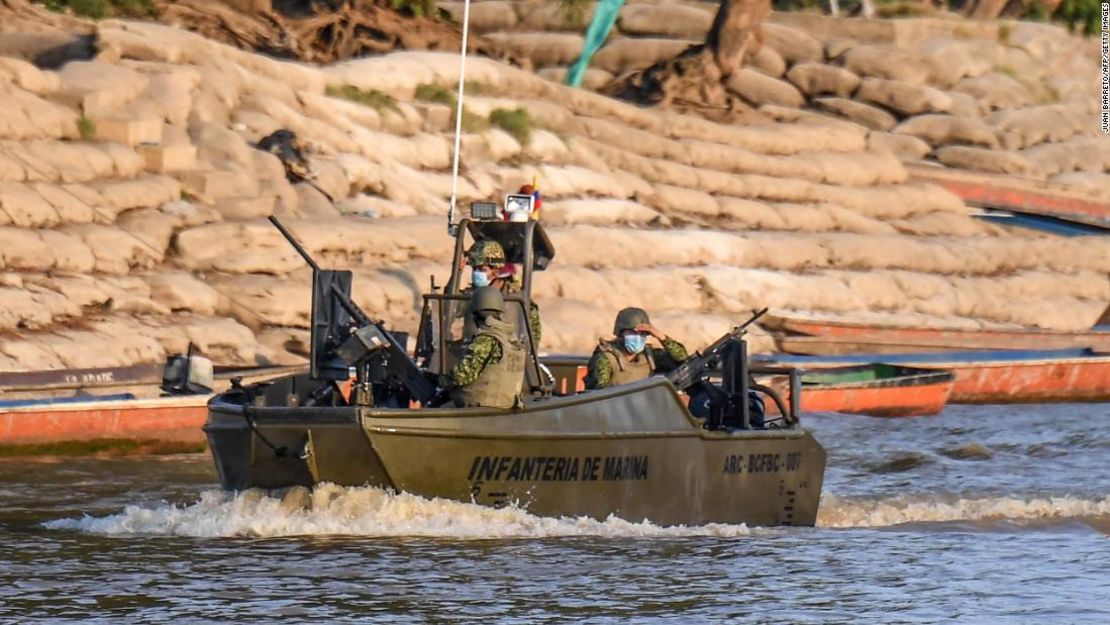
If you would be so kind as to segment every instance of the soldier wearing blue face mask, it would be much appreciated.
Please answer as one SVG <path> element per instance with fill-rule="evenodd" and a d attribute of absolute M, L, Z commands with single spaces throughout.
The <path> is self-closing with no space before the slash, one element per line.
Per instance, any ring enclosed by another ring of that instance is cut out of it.
<path fill-rule="evenodd" d="M 501 244 L 493 240 L 482 240 L 476 242 L 467 253 L 467 264 L 471 266 L 471 287 L 462 290 L 468 292 L 473 289 L 491 286 L 497 288 L 504 296 L 520 293 L 522 286 L 513 265 L 507 264 L 505 250 Z M 542 336 L 542 328 L 537 304 L 532 301 L 527 316 L 528 322 L 533 342 L 538 346 Z"/>
<path fill-rule="evenodd" d="M 687 359 L 688 353 L 684 346 L 661 332 L 651 324 L 646 312 L 639 308 L 625 308 L 618 313 L 614 327 L 614 339 L 602 339 L 590 359 L 585 383 L 588 389 L 597 389 L 631 382 L 646 378 L 654 374 L 669 372 Z M 653 337 L 662 346 L 658 348 L 647 345 L 647 337 Z"/>

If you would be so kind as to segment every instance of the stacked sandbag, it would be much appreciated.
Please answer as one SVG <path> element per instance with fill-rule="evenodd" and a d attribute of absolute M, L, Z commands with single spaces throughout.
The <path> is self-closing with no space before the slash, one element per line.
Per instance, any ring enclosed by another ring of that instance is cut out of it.
<path fill-rule="evenodd" d="M 1042 144 L 1057 144 L 1096 128 L 1093 105 L 1096 100 L 1097 59 L 1090 47 L 1061 27 L 1021 22 L 974 27 L 957 21 L 900 19 L 895 28 L 879 29 L 873 20 L 866 28 L 852 20 L 783 14 L 774 15 L 762 28 L 762 45 L 752 51 L 747 66 L 727 77 L 727 91 L 773 120 L 784 121 L 790 109 L 810 111 L 807 121 L 816 125 L 845 121 L 869 131 L 865 146 L 907 162 L 936 165 L 994 175 L 1020 176 L 1049 182 L 1074 172 L 1088 173 L 1086 187 L 1104 171 L 1073 167 L 1067 158 L 1046 159 L 1049 149 L 1030 161 L 1021 151 Z M 598 90 L 616 76 L 643 69 L 704 41 L 718 7 L 705 4 L 632 2 L 625 5 L 612 35 L 595 58 L 584 87 Z M 514 47 L 543 69 L 540 75 L 557 82 L 564 78 L 570 59 L 555 67 L 563 41 L 575 30 L 568 15 L 526 21 L 537 11 L 535 1 L 485 0 L 476 3 L 479 27 L 506 42 L 540 40 L 540 35 L 529 30 L 542 23 L 552 46 Z"/>
<path fill-rule="evenodd" d="M 883 58 L 902 58 L 880 43 L 836 45 L 789 25 L 769 24 L 764 48 L 732 89 L 762 108 L 761 119 L 741 125 L 646 108 L 563 87 L 530 71 L 477 56 L 468 60 L 468 79 L 481 86 L 465 100 L 471 123 L 461 137 L 461 176 L 451 182 L 453 110 L 425 94 L 455 91 L 459 59 L 451 53 L 404 52 L 315 68 L 263 58 L 160 25 L 105 20 L 98 25 L 99 56 L 48 71 L 20 62 L 0 61 L 0 94 L 15 94 L 0 119 L 0 368 L 100 366 L 156 361 L 191 342 L 223 364 L 293 363 L 305 355 L 311 300 L 306 263 L 264 218 L 276 213 L 322 267 L 353 269 L 355 302 L 391 327 L 415 333 L 426 284 L 446 284 L 454 246 L 443 221 L 454 191 L 459 216 L 475 201 L 496 201 L 534 179 L 544 197 L 542 220 L 558 254 L 549 270 L 535 274 L 533 289 L 544 318 L 543 350 L 585 352 L 610 331 L 613 314 L 627 305 L 644 305 L 660 326 L 697 348 L 763 305 L 848 316 L 874 311 L 927 324 L 1018 324 L 1074 330 L 1105 308 L 1110 251 L 1096 240 L 1029 237 L 977 221 L 956 195 L 912 179 L 903 160 L 921 160 L 1037 175 L 1080 189 L 1101 185 L 1108 159 L 1102 142 L 1082 127 L 1071 103 L 1038 103 L 1032 89 L 1026 113 L 991 95 L 989 79 L 973 46 L 937 44 L 917 50 L 923 71 L 900 71 Z M 702 36 L 713 7 L 634 3 L 624 10 L 628 31 L 609 43 L 613 71 L 625 71 L 648 56 L 672 53 Z M 563 71 L 572 53 L 542 41 L 580 41 L 580 26 L 544 4 L 481 0 L 489 32 L 544 35 L 500 37 L 549 55 L 550 70 Z M 305 169 L 297 174 L 275 154 L 255 148 L 260 140 L 284 128 L 303 141 Z M 528 131 L 489 122 L 494 111 L 526 111 Z M 1055 39 L 1029 36 L 1021 54 L 1060 55 Z M 1034 123 L 1039 117 L 1067 126 L 1047 134 Z"/>
<path fill-rule="evenodd" d="M 526 32 L 524 33 L 497 33 L 486 36 L 493 42 L 518 55 L 529 58 L 537 67 L 564 66 L 574 61 L 582 53 L 583 41 L 581 35 L 566 33 Z"/>

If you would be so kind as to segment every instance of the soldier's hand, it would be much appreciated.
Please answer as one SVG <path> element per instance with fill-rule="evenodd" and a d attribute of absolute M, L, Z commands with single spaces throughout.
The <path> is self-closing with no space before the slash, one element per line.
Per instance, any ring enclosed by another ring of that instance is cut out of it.
<path fill-rule="evenodd" d="M 666 335 L 650 324 L 640 324 L 634 328 L 637 332 L 649 334 L 653 337 L 661 342 L 666 338 Z"/>

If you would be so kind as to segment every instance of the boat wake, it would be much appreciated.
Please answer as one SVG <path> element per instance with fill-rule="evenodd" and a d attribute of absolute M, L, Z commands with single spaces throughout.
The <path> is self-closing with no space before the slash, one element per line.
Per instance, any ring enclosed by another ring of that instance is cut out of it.
<path fill-rule="evenodd" d="M 1009 522 L 1038 524 L 1046 521 L 1106 516 L 1110 515 L 1110 495 L 1100 499 L 1085 499 L 1068 496 L 1035 498 L 1007 497 L 963 498 L 951 496 L 913 496 L 879 499 L 823 495 L 817 521 L 818 527 L 840 528 L 861 527 L 881 527 L 915 523 L 933 523 L 963 521 Z"/>
<path fill-rule="evenodd" d="M 111 516 L 53 520 L 44 525 L 51 529 L 68 529 L 107 535 L 156 535 L 202 537 L 275 537 L 317 535 L 376 537 L 429 537 L 461 539 L 533 538 L 575 536 L 630 537 L 671 537 L 694 536 L 741 537 L 775 530 L 751 529 L 744 525 L 713 524 L 695 527 L 661 527 L 647 522 L 633 523 L 613 517 L 603 521 L 587 518 L 540 518 L 514 506 L 500 509 L 440 499 L 428 499 L 405 493 L 394 493 L 371 487 L 346 487 L 324 484 L 311 490 L 294 487 L 281 496 L 271 496 L 259 489 L 232 494 L 217 490 L 203 491 L 198 502 L 185 506 L 166 505 L 155 507 L 128 506 L 123 512 Z"/>
<path fill-rule="evenodd" d="M 365 487 L 346 487 L 324 484 L 313 489 L 293 488 L 278 496 L 256 489 L 235 494 L 213 489 L 202 493 L 198 502 L 183 506 L 167 504 L 153 507 L 129 506 L 116 515 L 55 520 L 45 523 L 46 528 L 74 530 L 106 535 L 153 535 L 199 537 L 278 537 L 316 535 L 375 537 L 427 537 L 460 539 L 535 538 L 577 536 L 622 537 L 736 537 L 773 534 L 784 530 L 721 524 L 663 527 L 647 522 L 635 523 L 612 517 L 603 521 L 582 517 L 549 518 L 536 516 L 516 507 L 494 508 Z M 817 521 L 818 528 L 884 527 L 918 523 L 969 522 L 1007 523 L 1035 525 L 1079 518 L 1110 517 L 1110 496 L 1097 500 L 1063 497 L 1025 499 L 1014 497 L 964 499 L 953 497 L 921 496 L 875 499 L 824 495 Z"/>

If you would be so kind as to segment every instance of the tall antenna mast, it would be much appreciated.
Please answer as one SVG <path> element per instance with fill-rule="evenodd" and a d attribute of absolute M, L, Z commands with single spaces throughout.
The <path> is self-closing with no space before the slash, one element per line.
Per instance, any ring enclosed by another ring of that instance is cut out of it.
<path fill-rule="evenodd" d="M 455 121 L 454 152 L 452 170 L 452 184 L 448 222 L 448 231 L 453 237 L 457 228 L 455 219 L 458 184 L 458 174 L 460 154 L 461 132 L 465 77 L 465 71 L 467 54 L 470 0 L 464 0 L 464 8 L 461 53 Z"/>

